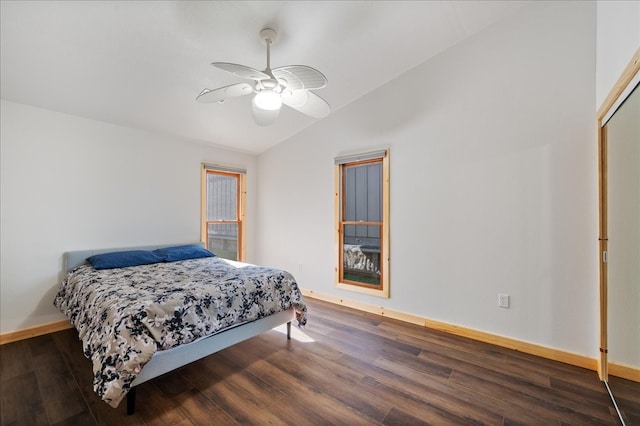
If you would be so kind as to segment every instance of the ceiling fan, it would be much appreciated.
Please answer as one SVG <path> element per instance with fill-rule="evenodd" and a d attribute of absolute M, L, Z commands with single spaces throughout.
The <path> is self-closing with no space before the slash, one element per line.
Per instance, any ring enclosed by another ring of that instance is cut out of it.
<path fill-rule="evenodd" d="M 205 89 L 197 96 L 196 100 L 201 103 L 222 102 L 226 99 L 255 93 L 252 103 L 252 112 L 254 120 L 258 125 L 266 126 L 275 122 L 278 117 L 282 104 L 286 105 L 302 113 L 315 118 L 322 118 L 328 115 L 331 109 L 327 102 L 310 90 L 321 89 L 327 85 L 327 79 L 322 73 L 311 67 L 302 65 L 290 65 L 271 69 L 270 60 L 270 46 L 277 33 L 272 29 L 266 28 L 260 31 L 260 37 L 265 41 L 267 49 L 267 67 L 262 71 L 243 65 L 216 61 L 212 65 L 244 79 L 252 80 L 252 83 L 238 83 L 215 89 Z"/>

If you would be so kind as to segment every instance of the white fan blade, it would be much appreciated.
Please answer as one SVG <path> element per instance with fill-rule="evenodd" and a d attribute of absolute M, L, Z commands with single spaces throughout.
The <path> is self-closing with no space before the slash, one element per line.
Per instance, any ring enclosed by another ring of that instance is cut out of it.
<path fill-rule="evenodd" d="M 246 83 L 239 83 L 211 90 L 209 89 L 205 89 L 197 96 L 196 101 L 203 103 L 208 103 L 222 101 L 228 98 L 240 96 L 252 93 L 253 91 L 253 86 Z"/>
<path fill-rule="evenodd" d="M 275 110 L 268 110 L 262 109 L 256 106 L 254 101 L 252 103 L 252 113 L 255 123 L 261 126 L 267 126 L 274 123 L 277 119 L 280 112 L 280 108 Z"/>
<path fill-rule="evenodd" d="M 312 89 L 319 89 L 325 87 L 328 82 L 326 78 L 322 73 L 315 69 L 307 66 L 299 65 L 290 65 L 276 68 L 272 70 L 273 75 L 285 86 L 291 90 Z"/>
<path fill-rule="evenodd" d="M 303 90 L 299 91 L 295 91 L 290 94 L 283 94 L 282 99 L 284 104 L 305 114 L 315 118 L 322 118 L 327 116 L 330 112 L 330 106 L 325 100 L 311 91 Z"/>
<path fill-rule="evenodd" d="M 284 90 L 282 94 L 282 99 L 284 103 L 293 108 L 302 106 L 308 102 L 309 98 L 309 91 L 305 90 L 298 90 L 294 91 Z"/>
<path fill-rule="evenodd" d="M 271 78 L 269 75 L 261 71 L 252 68 L 247 66 L 237 64 L 220 62 L 215 62 L 211 64 L 216 67 L 224 70 L 242 78 L 250 79 L 258 81 Z"/>

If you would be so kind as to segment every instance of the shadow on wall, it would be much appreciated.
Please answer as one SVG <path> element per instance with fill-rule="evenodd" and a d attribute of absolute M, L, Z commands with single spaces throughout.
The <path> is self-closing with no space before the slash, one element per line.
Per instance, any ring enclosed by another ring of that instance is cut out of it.
<path fill-rule="evenodd" d="M 404 129 L 410 127 L 412 123 L 423 122 L 427 116 L 429 107 L 438 104 L 436 91 L 429 91 L 425 86 L 417 90 L 413 85 L 388 83 L 375 91 L 356 101 L 350 107 L 349 122 L 348 127 L 358 129 L 358 134 L 377 136 L 391 134 L 395 136 Z"/>
<path fill-rule="evenodd" d="M 60 282 L 66 277 L 66 271 L 63 270 L 63 256 L 60 256 L 58 266 L 59 264 L 59 270 L 58 274 L 43 281 L 39 287 L 40 289 L 44 289 L 45 285 L 47 287 L 37 305 L 30 314 L 24 318 L 47 318 L 45 319 L 40 319 L 41 323 L 36 325 L 27 323 L 27 322 L 23 320 L 17 330 L 26 329 L 40 325 L 45 325 L 47 323 L 64 320 L 66 318 L 53 304 L 54 299 L 58 291 Z M 55 313 L 61 314 L 58 320 L 51 319 L 51 316 Z"/>
<path fill-rule="evenodd" d="M 49 319 L 43 320 L 39 320 L 43 323 L 35 325 L 33 324 L 27 324 L 24 320 L 19 328 L 20 329 L 26 329 L 57 321 L 50 318 L 52 313 L 57 312 L 62 316 L 58 320 L 63 320 L 66 318 L 57 308 L 52 305 L 59 288 L 59 281 L 51 280 L 51 284 L 43 294 L 39 302 L 30 315 L 27 315 L 26 318 L 40 318 L 44 317 Z"/>

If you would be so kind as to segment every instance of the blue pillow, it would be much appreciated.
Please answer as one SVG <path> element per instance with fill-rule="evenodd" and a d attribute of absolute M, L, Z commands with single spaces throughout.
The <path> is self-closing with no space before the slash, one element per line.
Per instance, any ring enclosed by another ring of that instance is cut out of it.
<path fill-rule="evenodd" d="M 162 257 L 167 262 L 181 261 L 182 260 L 210 257 L 214 257 L 216 255 L 199 245 L 185 245 L 183 246 L 178 246 L 162 248 L 154 250 L 154 253 Z"/>
<path fill-rule="evenodd" d="M 98 270 L 103 269 L 122 268 L 126 267 L 157 263 L 163 262 L 165 260 L 162 256 L 150 251 L 140 250 L 132 250 L 130 251 L 112 252 L 94 255 L 86 259 L 94 268 Z"/>

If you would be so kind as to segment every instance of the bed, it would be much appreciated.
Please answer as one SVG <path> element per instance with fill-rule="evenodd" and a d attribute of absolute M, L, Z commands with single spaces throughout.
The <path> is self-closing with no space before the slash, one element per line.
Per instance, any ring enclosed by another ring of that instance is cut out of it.
<path fill-rule="evenodd" d="M 127 414 L 135 412 L 135 386 L 218 351 L 287 323 L 287 338 L 290 338 L 291 322 L 297 320 L 299 326 L 306 325 L 306 306 L 295 279 L 286 271 L 231 261 L 207 254 L 202 243 L 183 245 L 164 245 L 66 252 L 64 256 L 65 277 L 60 286 L 53 303 L 69 318 L 79 334 L 85 356 L 93 362 L 94 390 L 109 405 L 116 407 L 127 396 Z M 128 258 L 133 255 L 134 262 L 100 263 L 96 259 Z M 140 255 L 144 264 L 136 264 Z"/>

